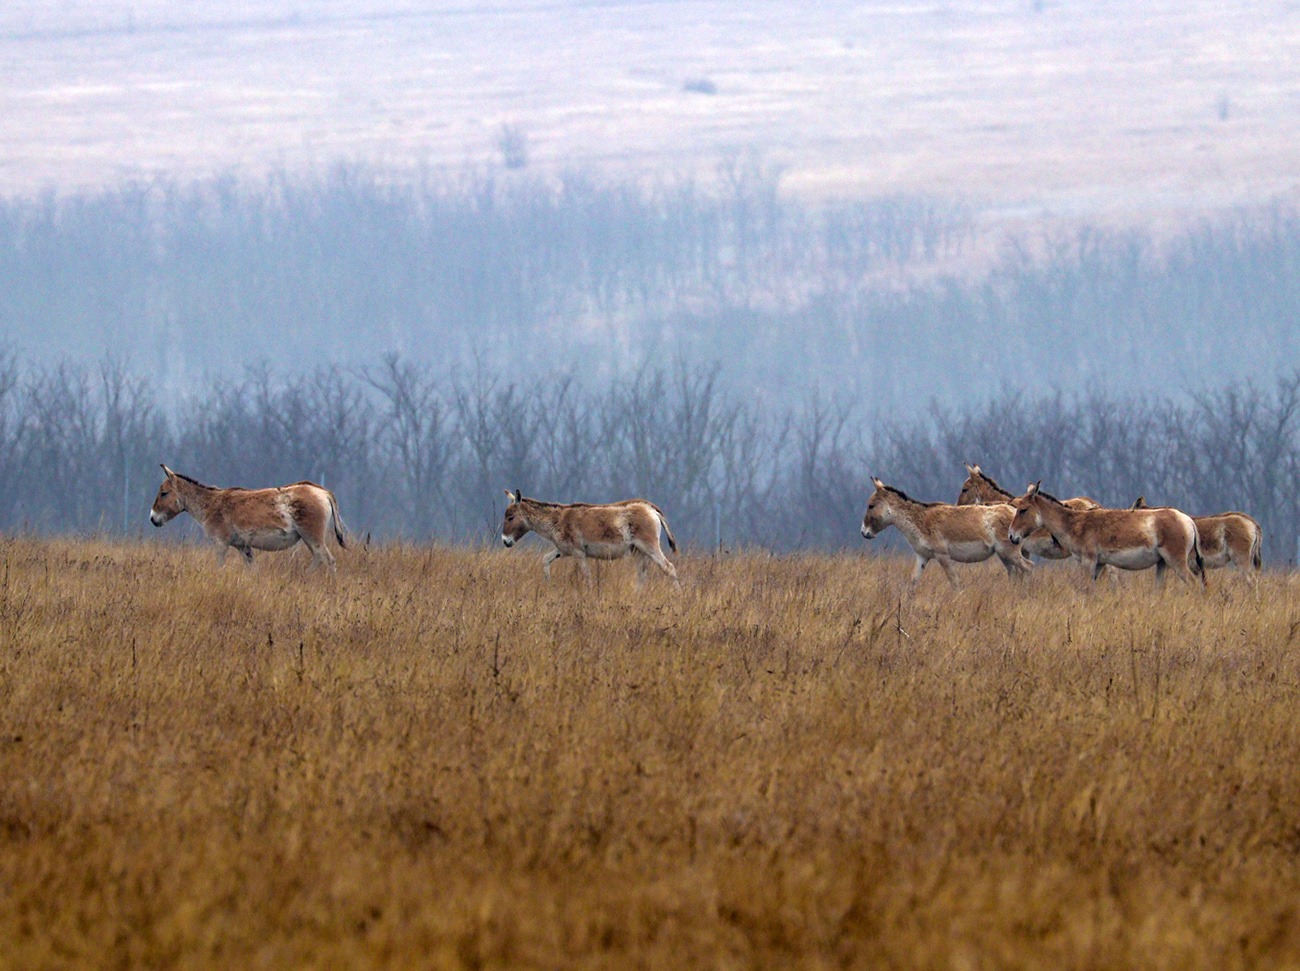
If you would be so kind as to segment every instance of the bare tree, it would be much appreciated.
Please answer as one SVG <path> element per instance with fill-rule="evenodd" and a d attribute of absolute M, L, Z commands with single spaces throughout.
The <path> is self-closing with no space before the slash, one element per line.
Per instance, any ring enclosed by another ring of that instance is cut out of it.
<path fill-rule="evenodd" d="M 849 401 L 812 397 L 795 423 L 795 467 L 790 470 L 791 482 L 785 499 L 798 526 L 798 546 L 839 547 L 855 544 L 858 537 L 857 521 L 861 516 L 869 491 L 868 478 L 858 459 L 863 450 L 854 433 L 853 410 Z"/>
<path fill-rule="evenodd" d="M 384 429 L 382 440 L 392 454 L 391 459 L 404 486 L 406 516 L 416 536 L 431 537 L 439 523 L 448 529 L 449 523 L 445 508 L 451 496 L 447 482 L 459 458 L 461 441 L 456 426 L 453 412 L 430 373 L 391 353 L 385 356 L 379 369 L 364 371 L 365 380 L 380 394 L 385 406 L 381 419 Z"/>
<path fill-rule="evenodd" d="M 535 478 L 538 465 L 535 460 L 538 417 L 533 397 L 530 393 L 486 373 L 480 365 L 471 380 L 459 379 L 453 382 L 453 404 L 456 420 L 467 447 L 467 459 L 460 497 L 466 516 L 460 526 L 466 535 L 489 536 L 498 528 L 503 489 L 532 489 L 526 484 Z"/>
<path fill-rule="evenodd" d="M 24 419 L 25 408 L 20 400 L 19 366 L 17 358 L 11 351 L 0 349 L 0 524 L 13 523 L 19 505 L 20 485 L 22 479 L 21 456 L 25 447 L 29 428 Z"/>

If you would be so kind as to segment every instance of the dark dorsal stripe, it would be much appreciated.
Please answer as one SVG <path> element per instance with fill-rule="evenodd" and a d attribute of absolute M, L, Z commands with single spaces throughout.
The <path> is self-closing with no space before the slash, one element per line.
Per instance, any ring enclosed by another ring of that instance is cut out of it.
<path fill-rule="evenodd" d="M 562 503 L 539 500 L 527 497 L 523 497 L 522 502 L 528 503 L 532 505 L 547 508 L 559 509 L 570 508 L 593 508 L 599 506 L 619 505 L 617 503 L 608 503 L 602 504 L 581 502 L 569 503 Z"/>

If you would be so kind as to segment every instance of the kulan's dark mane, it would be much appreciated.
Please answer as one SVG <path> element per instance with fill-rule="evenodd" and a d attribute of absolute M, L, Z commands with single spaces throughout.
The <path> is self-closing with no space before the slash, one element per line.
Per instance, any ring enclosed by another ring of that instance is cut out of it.
<path fill-rule="evenodd" d="M 999 494 L 1005 497 L 1014 498 L 1014 494 L 1000 485 L 990 476 L 981 471 L 977 474 L 986 484 Z"/>
<path fill-rule="evenodd" d="M 937 502 L 926 502 L 914 499 L 900 489 L 888 485 L 884 485 L 881 490 L 893 494 L 907 502 L 924 507 L 933 507 L 942 504 Z"/>
<path fill-rule="evenodd" d="M 252 491 L 244 487 L 236 486 L 223 488 L 210 485 L 200 482 L 191 477 L 181 473 L 172 472 L 174 476 L 196 487 L 209 491 L 222 491 L 226 492 L 237 491 Z M 294 484 L 306 484 L 311 485 L 315 484 L 305 481 Z"/>
<path fill-rule="evenodd" d="M 537 499 L 529 497 L 522 497 L 520 502 L 525 502 L 537 506 L 547 508 L 562 508 L 576 506 L 589 506 L 594 504 L 586 503 L 561 503 Z"/>
<path fill-rule="evenodd" d="M 1037 495 L 1049 501 L 1058 505 L 1065 506 L 1064 502 L 1055 496 L 1040 489 L 1037 493 Z"/>
<path fill-rule="evenodd" d="M 186 475 L 179 473 L 173 473 L 175 477 L 184 481 L 194 486 L 207 490 L 213 490 L 217 488 L 200 482 Z"/>

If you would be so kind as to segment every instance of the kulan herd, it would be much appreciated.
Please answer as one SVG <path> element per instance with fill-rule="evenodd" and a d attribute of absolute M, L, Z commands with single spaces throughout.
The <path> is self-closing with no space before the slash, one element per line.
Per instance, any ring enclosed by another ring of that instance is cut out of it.
<path fill-rule="evenodd" d="M 898 528 L 917 555 L 912 584 L 916 584 L 929 560 L 936 560 L 952 582 L 954 563 L 980 562 L 997 554 L 1010 576 L 1022 576 L 1031 569 L 1031 555 L 1044 559 L 1075 558 L 1084 564 L 1095 580 L 1107 566 L 1129 571 L 1155 567 L 1158 585 L 1170 568 L 1184 580 L 1205 582 L 1204 569 L 1235 564 L 1253 575 L 1263 566 L 1260 551 L 1262 532 L 1258 522 L 1245 513 L 1231 512 L 1196 519 L 1172 507 L 1149 508 L 1142 497 L 1129 509 L 1110 509 L 1085 496 L 1062 500 L 1041 490 L 1040 483 L 1031 483 L 1023 495 L 1014 496 L 975 466 L 967 466 L 968 475 L 955 505 L 920 502 L 874 478 L 861 532 L 869 540 L 891 525 Z"/>
<path fill-rule="evenodd" d="M 1155 568 L 1157 585 L 1169 569 L 1189 583 L 1205 582 L 1205 569 L 1235 565 L 1254 577 L 1262 567 L 1260 524 L 1246 513 L 1230 512 L 1195 518 L 1173 507 L 1149 507 L 1142 496 L 1128 509 L 1106 508 L 1086 496 L 1059 499 L 1031 483 L 1023 495 L 1013 495 L 972 465 L 955 504 L 919 501 L 875 478 L 860 532 L 868 540 L 894 525 L 917 555 L 911 583 L 918 583 L 926 565 L 933 559 L 955 585 L 954 564 L 979 563 L 996 555 L 1012 578 L 1030 573 L 1035 559 L 1081 561 L 1095 580 L 1107 567 L 1126 570 Z M 187 511 L 224 553 L 232 547 L 251 563 L 254 550 L 279 551 L 303 542 L 312 551 L 314 565 L 336 566 L 326 541 L 332 532 L 340 547 L 347 547 L 345 530 L 333 493 L 308 480 L 267 489 L 216 488 L 162 466 L 164 477 L 149 516 L 158 527 Z M 532 531 L 553 545 L 542 561 L 547 578 L 554 560 L 571 556 L 589 577 L 589 559 L 612 560 L 633 555 L 643 580 L 652 564 L 679 586 L 677 572 L 660 547 L 661 531 L 674 553 L 678 547 L 664 512 L 652 502 L 637 498 L 609 504 L 557 503 L 527 498 L 517 489 L 508 494 L 501 535 L 508 548 Z"/>

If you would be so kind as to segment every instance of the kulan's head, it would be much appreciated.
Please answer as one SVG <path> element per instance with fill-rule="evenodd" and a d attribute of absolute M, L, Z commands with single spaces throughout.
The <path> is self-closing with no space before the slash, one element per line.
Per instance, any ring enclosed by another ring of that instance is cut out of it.
<path fill-rule="evenodd" d="M 986 485 L 984 477 L 978 464 L 972 466 L 967 464 L 968 477 L 962 485 L 956 505 L 969 505 L 984 502 Z"/>
<path fill-rule="evenodd" d="M 872 539 L 887 527 L 893 523 L 892 511 L 889 490 L 880 479 L 873 477 L 872 482 L 875 489 L 868 501 L 861 529 L 861 535 L 866 539 Z"/>
<path fill-rule="evenodd" d="M 166 475 L 160 486 L 150 512 L 150 521 L 156 527 L 160 527 L 171 520 L 183 510 L 184 506 L 177 489 L 177 475 L 163 463 L 161 467 Z"/>
<path fill-rule="evenodd" d="M 522 508 L 523 498 L 520 490 L 516 489 L 513 493 L 508 489 L 504 491 L 510 500 L 504 514 L 501 534 L 503 543 L 507 548 L 511 547 L 530 530 Z"/>
<path fill-rule="evenodd" d="M 1012 543 L 1018 544 L 1033 531 L 1043 525 L 1039 504 L 1040 481 L 1029 484 L 1025 494 L 1014 499 L 1010 503 L 1016 511 L 1009 528 L 1009 538 Z"/>

